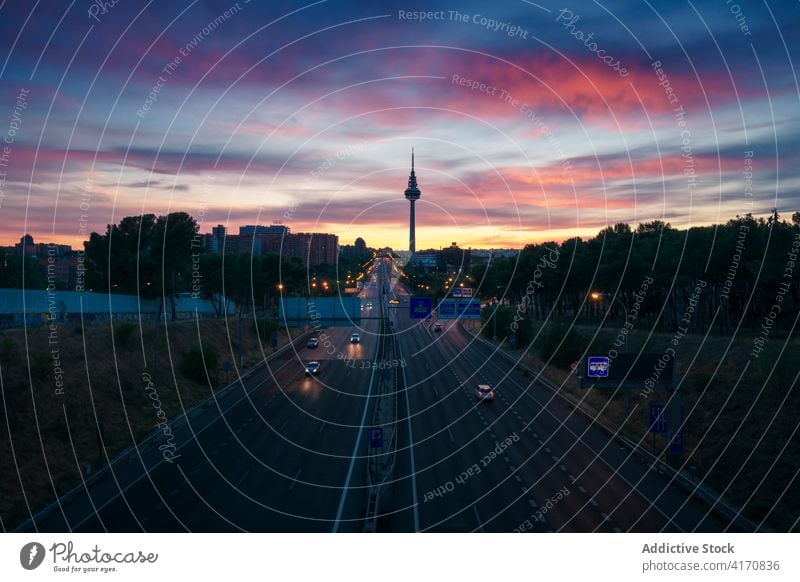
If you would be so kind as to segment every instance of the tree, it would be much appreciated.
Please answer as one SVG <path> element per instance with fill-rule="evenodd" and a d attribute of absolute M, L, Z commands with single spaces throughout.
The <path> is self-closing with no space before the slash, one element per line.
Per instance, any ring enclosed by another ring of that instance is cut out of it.
<path fill-rule="evenodd" d="M 29 289 L 43 289 L 48 285 L 43 267 L 32 257 L 23 257 L 15 255 L 12 250 L 11 252 L 3 248 L 0 252 L 0 288 Z"/>
<path fill-rule="evenodd" d="M 197 223 L 188 213 L 178 212 L 158 217 L 152 214 L 124 217 L 118 225 L 108 225 L 105 234 L 92 233 L 86 245 L 87 283 L 88 288 L 114 293 L 136 294 L 146 298 L 162 298 L 161 310 L 169 299 L 173 320 L 175 316 L 175 297 L 177 293 L 189 290 L 191 285 L 192 255 L 201 251 L 196 239 Z"/>

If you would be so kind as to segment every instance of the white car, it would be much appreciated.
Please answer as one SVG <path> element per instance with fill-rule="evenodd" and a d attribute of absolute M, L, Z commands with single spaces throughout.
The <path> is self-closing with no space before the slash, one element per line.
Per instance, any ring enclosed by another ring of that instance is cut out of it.
<path fill-rule="evenodd" d="M 305 374 L 309 376 L 313 375 L 317 375 L 319 370 L 320 364 L 316 361 L 311 361 L 306 364 L 305 370 Z"/>
<path fill-rule="evenodd" d="M 495 392 L 493 388 L 488 385 L 482 384 L 477 386 L 476 393 L 477 399 L 480 401 L 491 400 L 495 400 Z"/>
<path fill-rule="evenodd" d="M 311 348 L 312 349 L 317 348 L 319 343 L 318 338 L 310 338 L 307 343 L 307 348 Z"/>
<path fill-rule="evenodd" d="M 350 342 L 353 343 L 360 343 L 360 336 L 358 333 L 354 333 L 351 335 Z"/>

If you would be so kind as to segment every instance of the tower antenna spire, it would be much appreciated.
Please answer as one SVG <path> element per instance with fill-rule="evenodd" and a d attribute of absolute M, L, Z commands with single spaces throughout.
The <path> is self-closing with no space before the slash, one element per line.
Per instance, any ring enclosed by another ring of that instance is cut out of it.
<path fill-rule="evenodd" d="M 416 201 L 420 198 L 421 194 L 417 181 L 414 168 L 414 149 L 412 146 L 412 164 L 408 182 L 408 186 L 404 193 L 405 197 L 409 202 L 410 206 L 409 227 L 409 249 L 412 260 L 415 252 L 415 210 L 414 206 Z"/>

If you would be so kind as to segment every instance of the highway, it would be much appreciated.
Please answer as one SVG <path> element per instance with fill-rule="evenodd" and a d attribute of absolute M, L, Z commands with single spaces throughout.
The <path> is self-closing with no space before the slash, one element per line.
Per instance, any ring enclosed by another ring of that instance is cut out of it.
<path fill-rule="evenodd" d="M 545 388 L 511 366 L 507 360 L 467 332 L 460 323 L 442 321 L 443 332 L 435 332 L 424 322 L 409 319 L 407 309 L 398 309 L 398 337 L 402 353 L 412 364 L 405 371 L 410 410 L 420 531 L 549 532 L 598 532 L 723 531 L 728 524 L 708 513 L 708 507 L 692 499 L 628 451 L 611 442 L 607 435 Z M 494 401 L 479 402 L 474 394 L 478 384 L 491 384 L 498 394 Z M 388 530 L 408 531 L 411 509 L 400 512 L 405 523 L 385 523 Z M 398 483 L 412 487 L 408 461 Z M 493 456 L 497 443 L 510 443 Z M 407 498 L 394 508 L 411 507 Z M 397 296 L 404 298 L 404 289 L 396 288 Z"/>
<path fill-rule="evenodd" d="M 45 531 L 362 532 L 368 495 L 367 476 L 368 431 L 374 405 L 375 369 L 381 330 L 381 313 L 392 320 L 399 377 L 396 461 L 378 507 L 377 532 L 640 532 L 723 531 L 729 525 L 614 441 L 551 392 L 515 368 L 456 321 L 443 321 L 443 331 L 434 332 L 429 324 L 409 318 L 406 290 L 396 282 L 397 271 L 388 260 L 376 260 L 375 281 L 362 290 L 363 323 L 311 331 L 323 340 L 316 349 L 305 348 L 305 339 L 271 360 L 209 406 L 173 429 L 179 446 L 175 463 L 164 462 L 158 449 L 150 448 L 62 505 L 40 515 L 21 529 Z M 479 402 L 474 395 L 477 384 L 491 384 L 497 395 L 494 401 Z M 305 364 L 312 359 L 321 362 L 318 377 L 305 375 Z M 350 334 L 358 331 L 362 342 L 350 343 Z M 388 306 L 388 299 L 398 299 L 399 305 Z"/>
<path fill-rule="evenodd" d="M 218 532 L 240 531 L 293 532 L 361 531 L 366 471 L 363 450 L 366 440 L 364 421 L 370 419 L 372 367 L 377 351 L 380 326 L 379 285 L 383 278 L 379 268 L 376 281 L 361 292 L 364 318 L 360 326 L 331 327 L 311 330 L 322 341 L 315 350 L 300 342 L 250 376 L 208 410 L 173 430 L 180 447 L 173 463 L 164 462 L 158 449 L 141 451 L 143 455 L 99 482 L 61 508 L 56 508 L 21 529 L 51 532 L 68 531 L 166 532 L 179 531 Z M 321 363 L 318 376 L 305 375 L 305 364 L 313 359 Z M 361 343 L 350 343 L 352 332 L 360 332 Z"/>

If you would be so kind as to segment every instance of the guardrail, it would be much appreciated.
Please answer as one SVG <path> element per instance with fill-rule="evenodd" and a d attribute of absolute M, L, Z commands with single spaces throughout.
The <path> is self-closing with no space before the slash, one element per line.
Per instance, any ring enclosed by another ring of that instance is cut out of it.
<path fill-rule="evenodd" d="M 570 394 L 564 392 L 554 383 L 542 375 L 540 371 L 534 369 L 519 361 L 502 348 L 493 344 L 476 333 L 466 329 L 462 324 L 462 329 L 484 344 L 511 361 L 515 366 L 523 369 L 532 375 L 534 379 L 549 389 L 579 412 L 585 416 L 605 433 L 631 451 L 642 461 L 650 465 L 658 474 L 667 476 L 682 489 L 710 506 L 711 510 L 723 518 L 735 523 L 745 531 L 768 532 L 773 531 L 766 526 L 757 524 L 745 516 L 721 497 L 718 493 L 708 486 L 695 482 L 692 478 L 677 470 L 617 431 L 600 421 L 598 412 Z"/>
<path fill-rule="evenodd" d="M 388 484 L 388 480 L 393 473 L 396 460 L 398 413 L 398 406 L 397 401 L 399 384 L 397 366 L 391 366 L 382 371 L 380 382 L 380 390 L 390 389 L 390 394 L 380 394 L 373 415 L 373 426 L 391 426 L 388 441 L 379 454 L 371 449 L 368 453 L 367 472 L 368 493 L 363 532 L 368 533 L 376 532 L 377 526 L 377 520 L 380 504 L 380 499 Z M 396 361 L 397 357 L 396 337 L 394 333 L 384 333 L 388 316 L 387 310 L 387 317 L 381 321 L 381 332 L 380 357 L 385 360 Z M 391 419 L 389 423 L 383 422 L 382 405 L 387 396 L 391 401 Z M 379 471 L 379 463 L 388 456 L 388 463 L 383 469 Z M 390 385 L 386 385 L 386 374 L 391 374 Z M 373 477 L 373 472 L 376 478 L 380 477 L 380 481 L 376 483 Z"/>
<path fill-rule="evenodd" d="M 141 449 L 150 449 L 166 439 L 164 428 L 156 428 L 140 442 L 118 453 L 110 462 L 81 480 L 81 482 L 61 496 L 45 506 L 12 530 L 13 533 L 23 531 L 32 526 L 36 529 L 35 523 L 68 504 L 80 493 L 86 492 L 93 485 L 112 474 L 113 470 L 123 466 L 129 462 L 135 457 L 141 457 Z M 251 367 L 243 374 L 225 386 L 213 392 L 212 395 L 182 412 L 165 425 L 172 429 L 187 423 L 189 419 L 209 406 L 213 401 L 222 399 L 236 386 L 243 383 L 244 379 L 249 377 L 269 361 L 299 342 L 303 341 L 315 330 L 305 330 L 289 342 Z"/>

